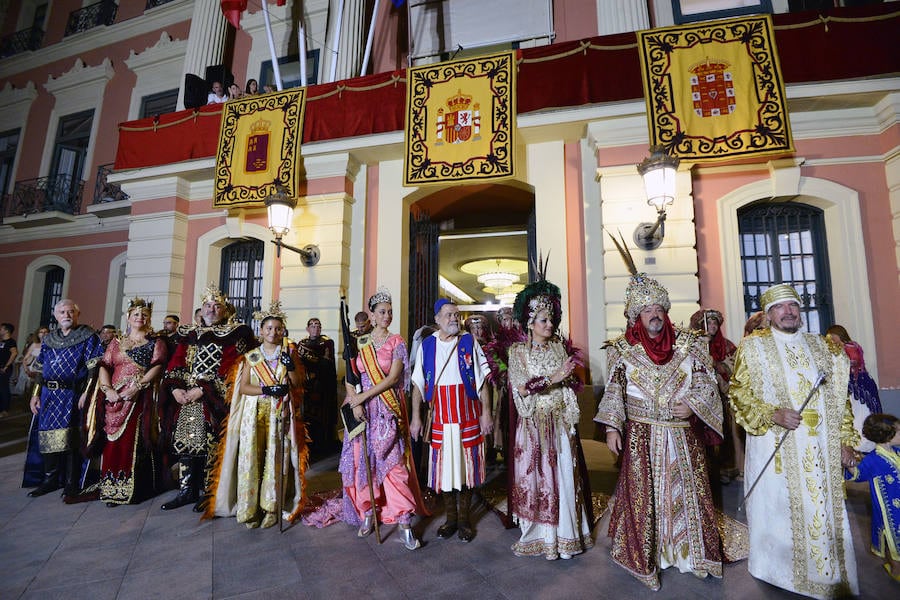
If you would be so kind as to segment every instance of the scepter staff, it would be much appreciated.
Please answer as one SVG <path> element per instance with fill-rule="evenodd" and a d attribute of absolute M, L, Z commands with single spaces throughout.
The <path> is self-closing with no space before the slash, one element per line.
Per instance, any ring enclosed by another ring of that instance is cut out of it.
<path fill-rule="evenodd" d="M 785 434 L 781 437 L 772 453 L 762 468 L 751 486 L 736 509 L 740 512 L 752 493 L 760 481 L 770 463 L 772 462 L 783 444 L 792 430 L 786 430 Z M 817 379 L 797 412 L 801 414 L 815 394 L 827 378 L 826 372 L 819 372 Z"/>

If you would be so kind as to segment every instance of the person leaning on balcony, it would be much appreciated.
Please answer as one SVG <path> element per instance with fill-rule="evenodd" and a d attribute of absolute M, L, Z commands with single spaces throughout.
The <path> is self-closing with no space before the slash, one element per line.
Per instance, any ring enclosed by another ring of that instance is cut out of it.
<path fill-rule="evenodd" d="M 221 82 L 217 81 L 213 81 L 211 88 L 211 91 L 208 95 L 208 99 L 207 104 L 214 104 L 223 103 L 229 99 Z"/>

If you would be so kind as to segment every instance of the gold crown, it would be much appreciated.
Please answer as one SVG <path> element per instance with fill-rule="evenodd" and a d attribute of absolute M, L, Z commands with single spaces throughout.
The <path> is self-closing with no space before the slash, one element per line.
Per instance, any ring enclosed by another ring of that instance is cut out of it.
<path fill-rule="evenodd" d="M 711 73 L 715 73 L 725 71 L 731 66 L 730 63 L 720 60 L 715 60 L 711 61 L 707 58 L 705 61 L 695 64 L 688 70 L 698 76 L 703 76 Z"/>
<path fill-rule="evenodd" d="M 202 305 L 208 302 L 213 302 L 225 305 L 227 304 L 227 296 L 223 294 L 215 283 L 212 282 L 208 283 L 201 296 L 200 301 Z"/>
<path fill-rule="evenodd" d="M 253 318 L 261 323 L 270 318 L 278 318 L 285 326 L 287 325 L 286 316 L 283 310 L 280 300 L 273 300 L 267 310 L 263 311 L 264 310 L 257 311 L 253 313 Z"/>
<path fill-rule="evenodd" d="M 152 315 L 153 305 L 152 301 L 148 302 L 142 298 L 136 297 L 131 299 L 127 310 L 127 314 L 130 314 L 132 310 L 137 309 L 141 309 L 144 313 L 145 311 L 148 315 Z"/>
<path fill-rule="evenodd" d="M 447 105 L 452 111 L 465 110 L 471 104 L 473 97 L 463 94 L 459 88 L 458 93 L 447 100 Z"/>
<path fill-rule="evenodd" d="M 768 311 L 771 306 L 786 302 L 797 302 L 802 308 L 803 304 L 798 293 L 791 285 L 782 283 L 770 287 L 760 296 L 760 305 L 763 311 Z"/>
<path fill-rule="evenodd" d="M 251 124 L 251 133 L 256 134 L 267 132 L 269 131 L 271 124 L 270 122 L 262 118 L 261 118 Z"/>
<path fill-rule="evenodd" d="M 649 277 L 644 273 L 638 273 L 632 277 L 625 292 L 625 312 L 630 321 L 634 321 L 644 307 L 656 304 L 662 306 L 667 313 L 671 307 L 667 290 L 657 281 Z"/>

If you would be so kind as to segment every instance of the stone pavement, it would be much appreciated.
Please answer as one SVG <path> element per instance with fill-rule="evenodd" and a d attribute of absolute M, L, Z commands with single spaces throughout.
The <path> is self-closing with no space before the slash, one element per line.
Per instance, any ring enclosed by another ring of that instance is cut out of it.
<path fill-rule="evenodd" d="M 99 502 L 65 506 L 56 493 L 32 500 L 20 486 L 24 455 L 20 452 L 0 459 L 0 598 L 78 599 L 269 598 L 379 598 L 570 599 L 587 598 L 726 599 L 798 598 L 748 576 L 746 561 L 725 566 L 724 579 L 701 579 L 669 569 L 662 574 L 662 591 L 653 593 L 612 562 L 602 540 L 592 549 L 567 561 L 514 557 L 509 547 L 517 538 L 517 530 L 506 530 L 492 513 L 478 512 L 477 538 L 469 544 L 435 538 L 440 516 L 420 522 L 416 528 L 423 534 L 424 547 L 412 553 L 403 547 L 393 526 L 383 527 L 384 543 L 378 546 L 373 536 L 358 540 L 353 529 L 340 523 L 320 530 L 298 525 L 280 534 L 277 529 L 250 530 L 230 519 L 200 522 L 189 506 L 169 513 L 158 509 L 171 493 L 134 506 L 109 507 Z M 878 560 L 868 553 L 869 514 L 867 487 L 853 485 L 849 500 L 863 598 L 896 598 L 900 588 L 881 571 Z M 593 481 L 612 482 L 614 473 L 606 447 L 594 441 L 584 442 Z M 336 456 L 314 464 L 309 474 L 315 490 L 335 485 Z M 723 487 L 726 512 L 734 516 L 739 486 L 734 484 Z"/>

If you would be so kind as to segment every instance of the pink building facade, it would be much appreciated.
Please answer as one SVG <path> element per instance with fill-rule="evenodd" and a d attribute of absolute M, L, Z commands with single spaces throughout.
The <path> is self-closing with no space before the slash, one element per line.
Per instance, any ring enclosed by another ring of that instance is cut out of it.
<path fill-rule="evenodd" d="M 218 77 L 239 82 L 271 79 L 271 63 L 261 12 L 245 14 L 238 32 L 225 22 L 214 0 L 121 1 L 114 7 L 59 0 L 47 3 L 28 0 L 10 4 L 0 28 L 0 154 L 4 200 L 0 256 L 4 293 L 0 295 L 0 319 L 16 324 L 20 339 L 47 319 L 47 298 L 71 297 L 81 305 L 83 323 L 122 323 L 121 311 L 130 296 L 154 299 L 157 326 L 169 311 L 189 318 L 206 283 L 246 281 L 246 303 L 283 300 L 292 333 L 299 338 L 308 317 L 320 316 L 328 334 L 338 339 L 338 299 L 344 293 L 354 310 L 381 284 L 394 292 L 395 329 L 406 335 L 421 324 L 416 244 L 431 225 L 440 248 L 439 275 L 473 294 L 456 266 L 483 258 L 527 256 L 524 241 L 551 255 L 549 278 L 564 288 L 564 328 L 587 353 L 595 392 L 606 376 L 602 341 L 621 332 L 626 269 L 602 229 L 629 235 L 639 223 L 654 220 L 635 167 L 648 153 L 646 102 L 630 83 L 616 99 L 554 105 L 518 114 L 520 175 L 514 180 L 489 186 L 403 187 L 403 125 L 386 131 L 361 125 L 349 136 L 306 135 L 302 150 L 305 182 L 287 244 L 319 246 L 320 263 L 307 268 L 293 252 L 276 255 L 264 208 L 222 210 L 213 206 L 214 155 L 166 161 L 167 148 L 152 148 L 155 164 L 115 169 L 121 124 L 190 104 L 185 74 Z M 827 293 L 817 329 L 840 322 L 865 349 L 868 367 L 882 390 L 887 408 L 900 409 L 900 346 L 893 335 L 900 323 L 894 308 L 900 295 L 900 67 L 888 56 L 881 66 L 863 65 L 869 54 L 859 50 L 859 68 L 835 66 L 828 77 L 819 75 L 816 56 L 787 55 L 781 48 L 796 153 L 790 156 L 723 165 L 681 165 L 678 174 L 678 196 L 669 210 L 663 243 L 655 250 L 634 252 L 638 265 L 670 288 L 673 321 L 685 323 L 698 307 L 714 307 L 725 312 L 727 336 L 737 342 L 743 331 L 751 257 L 760 253 L 747 245 L 768 235 L 765 223 L 782 223 L 785 248 L 758 259 L 815 271 L 814 284 Z M 303 2 L 309 84 L 335 82 L 352 89 L 359 74 L 400 73 L 411 57 L 418 65 L 450 56 L 417 26 L 430 18 L 379 1 L 368 65 L 362 70 L 373 2 L 346 0 L 340 30 L 336 26 L 338 0 Z M 475 56 L 485 48 L 519 48 L 524 58 L 588 38 L 610 46 L 634 41 L 633 31 L 675 23 L 672 1 L 534 2 L 530 38 L 463 49 L 461 56 Z M 285 82 L 299 77 L 297 8 L 270 4 L 274 37 Z M 865 38 L 865 26 L 899 29 L 900 16 L 882 5 L 834 13 L 846 19 L 861 17 L 858 36 Z M 814 20 L 817 13 L 793 14 L 787 2 L 772 1 L 776 25 Z M 616 86 L 623 74 L 602 70 L 584 75 Z M 497 307 L 474 297 L 470 311 L 490 311 Z M 492 255 L 479 240 L 496 236 Z M 37 43 L 28 31 L 37 27 L 46 32 Z M 797 252 L 790 250 L 791 233 L 800 242 Z"/>

